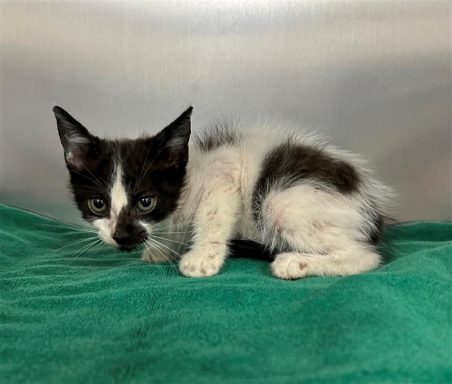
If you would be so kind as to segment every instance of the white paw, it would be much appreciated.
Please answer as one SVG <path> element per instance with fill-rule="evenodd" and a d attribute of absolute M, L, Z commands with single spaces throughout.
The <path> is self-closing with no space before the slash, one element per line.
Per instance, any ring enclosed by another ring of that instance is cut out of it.
<path fill-rule="evenodd" d="M 220 255 L 210 254 L 208 252 L 196 251 L 191 251 L 183 255 L 179 263 L 179 268 L 181 273 L 186 276 L 191 277 L 203 277 L 212 276 L 218 273 L 223 264 L 224 260 Z"/>
<path fill-rule="evenodd" d="M 275 259 L 271 265 L 271 269 L 274 276 L 283 279 L 297 279 L 302 278 L 308 275 L 308 262 L 307 258 L 299 254 L 295 253 L 282 253 L 277 255 Z"/>

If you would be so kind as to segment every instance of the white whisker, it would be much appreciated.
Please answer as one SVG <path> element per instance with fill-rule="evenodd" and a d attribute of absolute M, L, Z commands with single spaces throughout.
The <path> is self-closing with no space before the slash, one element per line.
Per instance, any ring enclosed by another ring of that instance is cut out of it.
<path fill-rule="evenodd" d="M 92 241 L 96 239 L 98 237 L 96 236 L 91 236 L 93 237 L 85 238 L 81 239 L 70 243 L 63 246 L 55 250 L 55 251 L 59 251 L 65 248 L 73 246 L 82 244 L 87 241 Z"/>
<path fill-rule="evenodd" d="M 159 254 L 165 261 L 172 262 L 172 259 L 154 242 L 147 240 L 146 243 L 149 246 L 147 247 L 146 247 L 148 251 L 157 251 Z M 153 261 L 155 262 L 155 259 L 152 258 L 152 253 L 150 254 Z"/>
<path fill-rule="evenodd" d="M 172 253 L 176 256 L 179 257 L 180 254 L 178 253 L 174 250 L 162 243 L 154 239 L 149 239 L 151 240 L 160 246 L 163 247 Z"/>
<path fill-rule="evenodd" d="M 100 239 L 98 239 L 82 247 L 71 260 L 69 263 L 70 264 L 73 262 L 84 253 L 85 253 L 97 244 L 99 244 L 102 240 Z"/>
<path fill-rule="evenodd" d="M 62 228 L 67 230 L 86 231 L 91 232 L 95 232 L 95 229 L 88 228 L 79 226 L 76 226 L 72 224 L 51 224 L 45 223 L 43 224 L 38 225 L 40 226 L 54 228 Z"/>
<path fill-rule="evenodd" d="M 153 234 L 151 234 L 150 237 L 155 238 L 156 238 L 171 242 L 186 246 L 189 246 L 189 244 L 182 242 L 177 241 L 172 239 L 167 238 L 158 236 L 156 236 Z"/>
<path fill-rule="evenodd" d="M 149 242 L 147 242 L 145 246 L 150 258 L 153 263 L 155 263 L 159 260 L 154 257 L 154 253 L 157 252 L 160 258 L 166 260 L 164 261 L 169 261 L 167 256 L 159 249 L 154 245 Z"/>

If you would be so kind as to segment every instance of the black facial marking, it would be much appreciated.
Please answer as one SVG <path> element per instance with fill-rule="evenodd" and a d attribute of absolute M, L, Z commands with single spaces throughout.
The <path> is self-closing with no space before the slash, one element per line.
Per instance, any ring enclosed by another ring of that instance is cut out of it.
<path fill-rule="evenodd" d="M 259 222 L 261 204 L 266 196 L 271 187 L 277 184 L 281 186 L 281 180 L 286 182 L 282 186 L 287 188 L 304 180 L 311 180 L 318 181 L 320 186 L 323 184 L 327 187 L 332 187 L 341 193 L 345 194 L 349 194 L 358 190 L 360 179 L 358 173 L 353 166 L 341 160 L 338 160 L 325 153 L 322 149 L 310 146 L 300 145 L 289 140 L 285 143 L 280 145 L 269 152 L 264 161 L 253 195 L 253 209 L 256 222 Z"/>
<path fill-rule="evenodd" d="M 147 236 L 145 229 L 141 226 L 137 224 L 136 220 L 136 216 L 134 215 L 132 210 L 122 210 L 118 218 L 118 223 L 113 234 L 112 233 L 112 238 L 117 242 L 121 250 L 130 250 L 142 243 L 146 240 Z"/>
<path fill-rule="evenodd" d="M 219 121 L 204 131 L 200 133 L 196 133 L 193 138 L 193 141 L 196 148 L 204 152 L 210 152 L 222 146 L 227 145 L 233 145 L 238 143 L 240 139 L 240 135 L 238 131 L 237 133 L 236 123 L 232 122 L 224 121 Z"/>
<path fill-rule="evenodd" d="M 100 139 L 90 134 L 90 132 L 59 106 L 54 109 L 61 141 L 65 152 L 66 163 L 70 176 L 70 187 L 77 205 L 84 219 L 91 222 L 100 218 L 110 218 L 111 212 L 110 190 L 115 181 L 118 161 L 122 169 L 123 183 L 127 192 L 128 205 L 122 209 L 117 218 L 117 225 L 112 235 L 122 249 L 130 249 L 144 241 L 147 235 L 140 221 L 149 223 L 161 221 L 175 210 L 185 182 L 186 167 L 188 160 L 188 143 L 191 132 L 190 118 L 192 107 L 183 112 L 176 120 L 154 136 L 135 139 L 112 140 Z M 102 199 L 107 207 L 104 213 L 95 213 L 89 206 L 89 199 Z M 148 211 L 139 208 L 140 199 L 150 197 L 156 205 Z"/>

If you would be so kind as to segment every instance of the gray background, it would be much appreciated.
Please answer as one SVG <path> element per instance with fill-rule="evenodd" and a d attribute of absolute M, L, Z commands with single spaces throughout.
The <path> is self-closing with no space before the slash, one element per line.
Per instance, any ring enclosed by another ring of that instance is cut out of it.
<path fill-rule="evenodd" d="M 243 121 L 263 119 L 314 129 L 325 134 L 341 147 L 360 153 L 370 160 L 380 179 L 394 187 L 399 194 L 397 217 L 403 219 L 452 219 L 451 168 L 451 1 L 166 1 L 150 2 L 42 2 L 0 1 L 1 62 L 0 71 L 0 201 L 40 212 L 70 221 L 76 221 L 78 216 L 66 190 L 67 176 L 51 107 L 56 104 L 64 107 L 96 134 L 112 136 L 134 136 L 141 132 L 155 132 L 173 119 L 190 104 L 194 105 L 193 125 L 196 130 L 212 119 L 224 116 L 240 117 Z"/>

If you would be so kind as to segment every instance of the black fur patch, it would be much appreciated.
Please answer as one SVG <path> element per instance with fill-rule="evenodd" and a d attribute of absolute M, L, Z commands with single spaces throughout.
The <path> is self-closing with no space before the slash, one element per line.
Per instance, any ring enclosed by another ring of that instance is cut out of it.
<path fill-rule="evenodd" d="M 236 127 L 236 123 L 232 122 L 225 121 L 221 121 L 212 125 L 200 133 L 195 133 L 192 140 L 196 148 L 204 152 L 210 152 L 222 146 L 227 145 L 233 145 L 238 143 L 241 137 Z"/>
<path fill-rule="evenodd" d="M 248 258 L 261 260 L 266 261 L 274 261 L 276 253 L 271 251 L 265 246 L 261 244 L 250 240 L 240 239 L 233 239 L 228 242 L 228 248 L 230 253 L 230 257 L 243 258 Z"/>
<path fill-rule="evenodd" d="M 341 193 L 345 194 L 349 194 L 357 191 L 360 183 L 360 179 L 358 173 L 353 166 L 341 160 L 336 159 L 327 154 L 320 148 L 302 145 L 289 140 L 270 151 L 266 157 L 262 166 L 260 175 L 257 181 L 253 195 L 253 208 L 255 220 L 259 222 L 261 204 L 266 196 L 266 194 L 273 185 L 280 183 L 281 179 L 285 181 L 284 187 L 289 187 L 298 183 L 304 180 L 313 180 L 334 188 Z"/>

